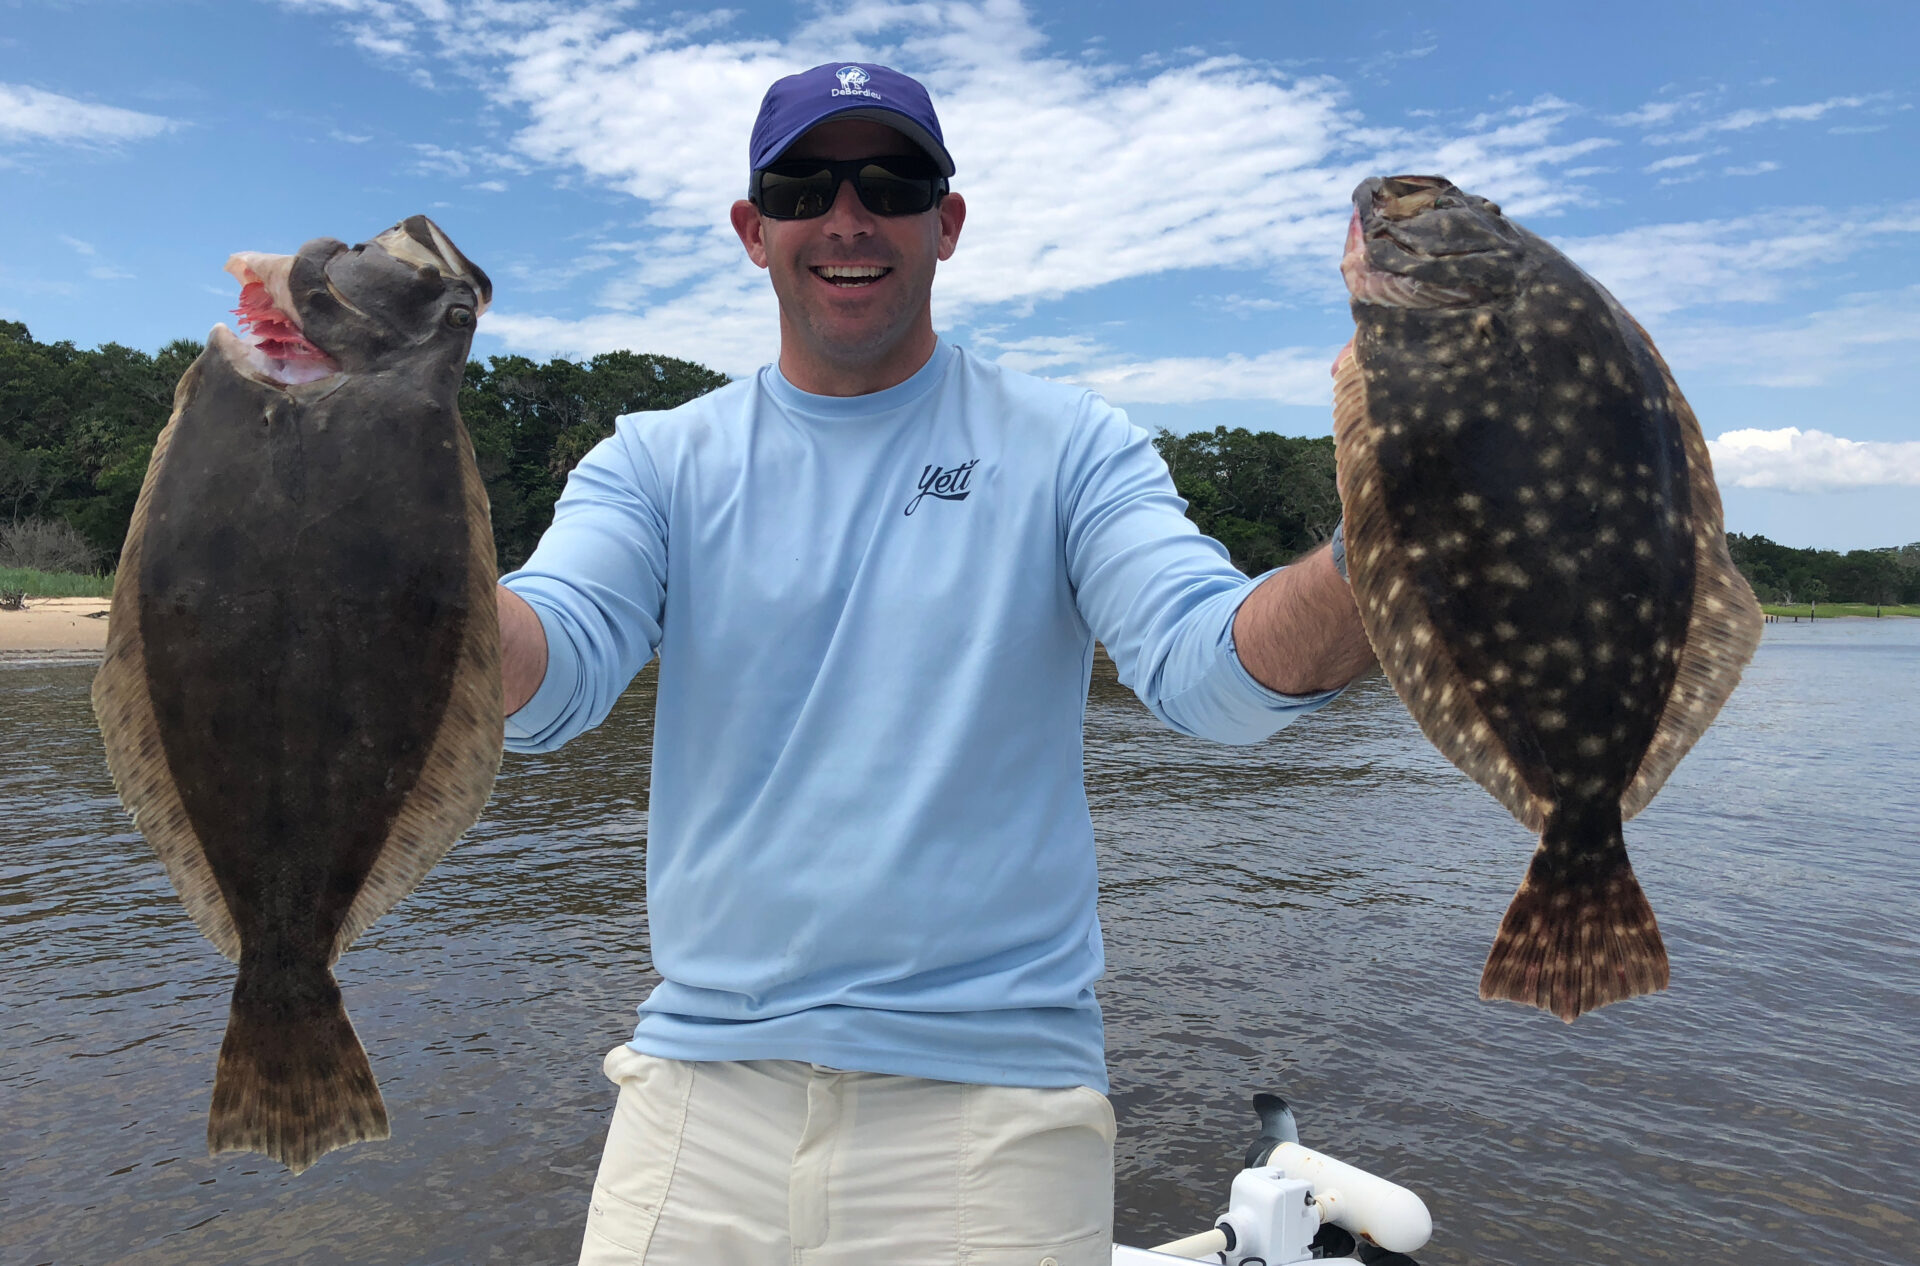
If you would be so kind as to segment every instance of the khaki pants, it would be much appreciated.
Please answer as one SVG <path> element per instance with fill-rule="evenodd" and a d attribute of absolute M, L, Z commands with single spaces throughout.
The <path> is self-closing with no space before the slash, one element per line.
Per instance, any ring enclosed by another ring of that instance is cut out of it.
<path fill-rule="evenodd" d="M 607 1054 L 604 1071 L 621 1089 L 592 1197 L 580 1262 L 584 1266 L 1110 1266 L 1114 1118 L 1107 1098 L 1090 1088 L 1040 1089 L 965 1084 L 831 1069 L 794 1061 L 682 1062 L 640 1054 L 622 1045 Z"/>

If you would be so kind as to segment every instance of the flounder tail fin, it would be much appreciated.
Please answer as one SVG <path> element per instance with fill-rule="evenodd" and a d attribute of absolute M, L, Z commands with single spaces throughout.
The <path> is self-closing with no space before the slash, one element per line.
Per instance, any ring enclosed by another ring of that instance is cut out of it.
<path fill-rule="evenodd" d="M 208 1128 L 209 1154 L 244 1149 L 265 1154 L 299 1173 L 328 1151 L 357 1141 L 389 1137 L 384 1104 L 364 1050 L 345 1011 L 339 987 L 325 964 L 264 963 L 265 956 L 243 952 L 214 1085 Z"/>
<path fill-rule="evenodd" d="M 1581 1014 L 1620 1000 L 1668 987 L 1669 963 L 1653 912 L 1634 873 L 1625 848 L 1618 804 L 1597 803 L 1555 809 L 1548 818 L 1540 845 L 1506 913 L 1484 969 L 1480 989 L 1481 998 L 1511 1000 L 1550 1011 L 1569 1023 Z"/>

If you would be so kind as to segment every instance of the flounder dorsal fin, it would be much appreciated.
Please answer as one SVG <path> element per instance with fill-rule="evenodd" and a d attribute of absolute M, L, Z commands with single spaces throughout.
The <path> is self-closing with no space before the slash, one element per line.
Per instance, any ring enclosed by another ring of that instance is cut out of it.
<path fill-rule="evenodd" d="M 178 384 L 174 414 L 158 436 L 134 511 L 118 568 L 111 602 L 105 658 L 92 683 L 91 696 L 115 786 L 124 805 L 166 869 L 172 883 L 197 927 L 230 961 L 240 961 L 241 936 L 179 794 L 167 758 L 148 685 L 140 618 L 139 574 L 142 543 L 153 490 L 187 399 L 200 370 L 197 361 Z"/>

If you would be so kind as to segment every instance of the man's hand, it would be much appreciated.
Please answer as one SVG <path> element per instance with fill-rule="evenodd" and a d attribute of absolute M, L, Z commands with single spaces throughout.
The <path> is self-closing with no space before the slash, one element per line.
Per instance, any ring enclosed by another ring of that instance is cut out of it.
<path fill-rule="evenodd" d="M 533 697 L 544 678 L 547 665 L 547 646 L 544 629 L 537 615 L 526 601 L 503 586 L 495 586 L 500 630 L 504 712 L 508 715 L 515 713 Z"/>
<path fill-rule="evenodd" d="M 1233 634 L 1240 659 L 1251 675 L 1268 688 L 1284 694 L 1305 695 L 1343 686 L 1367 670 L 1376 660 L 1364 631 L 1350 587 L 1334 567 L 1328 547 L 1323 546 L 1262 583 L 1241 605 L 1234 620 Z"/>

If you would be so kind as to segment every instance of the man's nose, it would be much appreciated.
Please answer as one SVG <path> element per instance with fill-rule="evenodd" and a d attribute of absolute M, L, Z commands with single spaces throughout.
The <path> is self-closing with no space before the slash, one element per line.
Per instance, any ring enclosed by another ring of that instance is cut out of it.
<path fill-rule="evenodd" d="M 833 204 L 823 218 L 823 230 L 833 237 L 848 238 L 869 235 L 874 231 L 874 217 L 861 201 L 852 179 L 846 179 L 839 184 Z"/>

